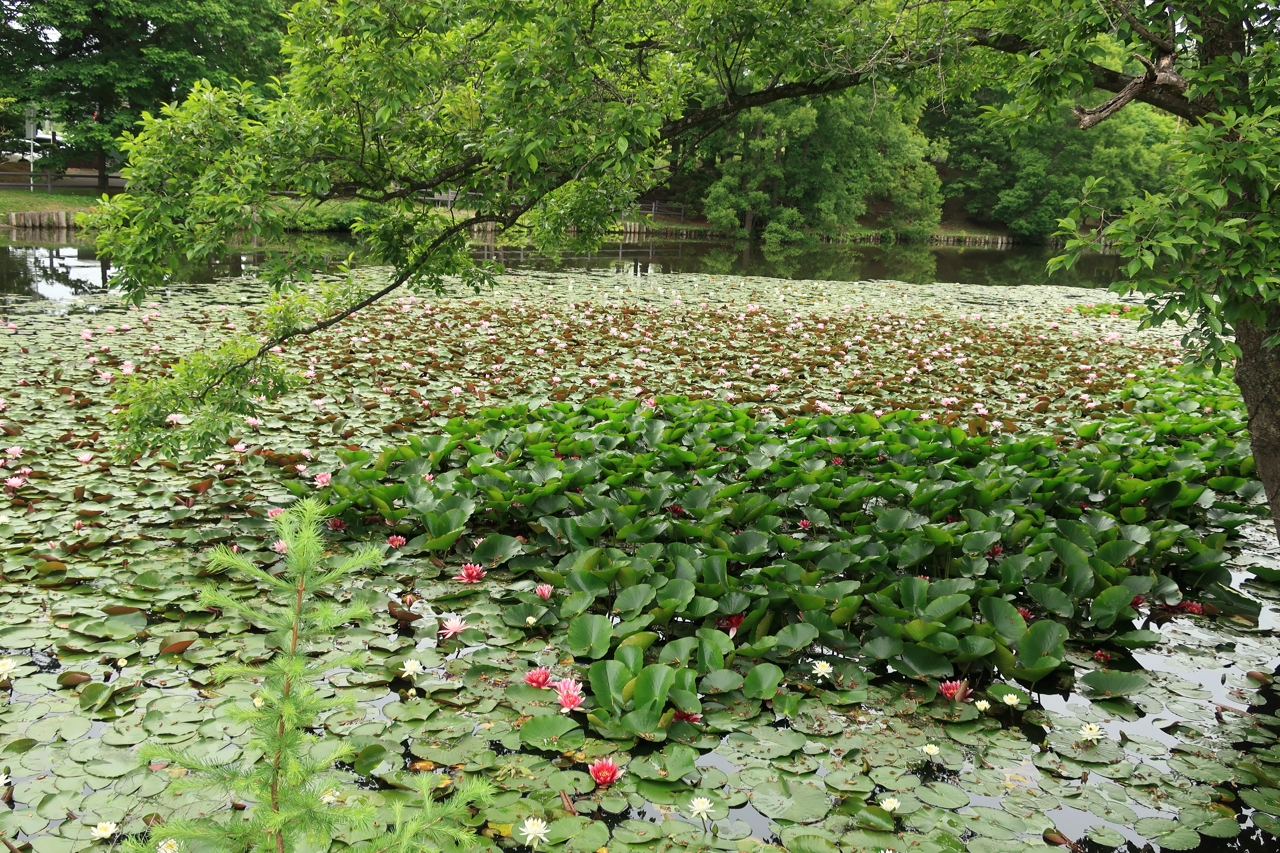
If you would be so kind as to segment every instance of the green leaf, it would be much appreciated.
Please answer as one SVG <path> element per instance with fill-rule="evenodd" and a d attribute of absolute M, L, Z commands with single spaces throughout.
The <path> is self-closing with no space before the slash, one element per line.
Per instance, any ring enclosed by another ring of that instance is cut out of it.
<path fill-rule="evenodd" d="M 1119 616 L 1127 609 L 1134 596 L 1133 591 L 1125 585 L 1109 587 L 1095 598 L 1090 610 L 1090 617 L 1097 627 L 1104 629 L 1111 627 Z"/>
<path fill-rule="evenodd" d="M 755 666 L 746 676 L 743 688 L 744 696 L 755 699 L 770 699 L 775 695 L 784 675 L 782 670 L 774 664 L 768 663 L 762 663 Z"/>
<path fill-rule="evenodd" d="M 818 629 L 812 625 L 802 622 L 788 625 L 779 630 L 776 636 L 780 648 L 792 651 L 808 647 L 818 636 Z"/>
<path fill-rule="evenodd" d="M 613 625 L 607 617 L 596 614 L 585 614 L 574 618 L 569 624 L 567 635 L 567 641 L 570 652 L 576 656 L 586 656 L 596 660 L 608 653 L 613 631 Z"/>
<path fill-rule="evenodd" d="M 992 597 L 981 598 L 979 608 L 984 618 L 995 630 L 1000 637 L 1012 648 L 1019 641 L 1026 632 L 1026 622 L 1018 612 L 1016 607 L 1003 599 Z"/>
<path fill-rule="evenodd" d="M 532 717 L 522 725 L 519 732 L 519 738 L 521 742 L 533 748 L 554 751 L 561 749 L 560 740 L 577 729 L 577 724 L 566 716 L 559 713 Z"/>
<path fill-rule="evenodd" d="M 1148 686 L 1148 682 L 1146 678 L 1138 673 L 1109 670 L 1096 670 L 1086 674 L 1078 680 L 1093 693 L 1111 696 L 1126 696 L 1139 691 Z"/>
<path fill-rule="evenodd" d="M 493 568 L 522 552 L 522 547 L 518 540 L 512 537 L 500 534 L 494 534 L 485 538 L 472 554 L 473 561 L 487 568 Z"/>

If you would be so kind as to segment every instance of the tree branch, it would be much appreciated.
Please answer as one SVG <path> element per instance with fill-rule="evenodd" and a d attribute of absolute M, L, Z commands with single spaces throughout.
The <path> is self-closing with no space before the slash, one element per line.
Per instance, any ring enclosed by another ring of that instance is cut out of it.
<path fill-rule="evenodd" d="M 1126 101 L 1137 100 L 1156 107 L 1173 115 L 1192 121 L 1197 121 L 1208 116 L 1209 110 L 1185 97 L 1182 93 L 1187 84 L 1175 72 L 1168 82 L 1140 87 L 1130 93 Z M 969 35 L 972 44 L 1011 54 L 1028 55 L 1039 52 L 1043 48 L 1019 36 L 985 30 L 972 30 Z M 1091 75 L 1094 88 L 1121 94 L 1136 81 L 1142 81 L 1146 76 L 1136 77 L 1118 72 L 1087 61 L 1085 65 Z M 1182 81 L 1180 90 L 1177 81 Z M 1171 64 L 1167 71 L 1172 72 Z"/>
<path fill-rule="evenodd" d="M 809 81 L 788 83 L 741 95 L 727 97 L 724 101 L 712 107 L 693 111 L 680 118 L 664 124 L 660 136 L 664 140 L 671 140 L 703 124 L 726 118 L 744 110 L 792 98 L 828 94 L 857 86 L 865 81 L 867 75 L 860 73 L 844 75 Z"/>
<path fill-rule="evenodd" d="M 1140 22 L 1136 18 L 1128 8 L 1122 3 L 1108 3 L 1111 7 L 1117 10 L 1139 36 L 1154 46 L 1163 54 L 1175 54 L 1176 46 L 1172 40 L 1158 36 L 1148 29 Z M 1166 8 L 1165 15 L 1169 16 Z"/>

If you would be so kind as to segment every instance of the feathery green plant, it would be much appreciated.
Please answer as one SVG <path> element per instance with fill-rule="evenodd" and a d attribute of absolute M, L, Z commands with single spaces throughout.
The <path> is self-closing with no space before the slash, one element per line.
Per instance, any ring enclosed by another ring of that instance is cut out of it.
<path fill-rule="evenodd" d="M 472 805 L 489 801 L 493 791 L 484 780 L 462 780 L 447 800 L 437 800 L 439 778 L 424 774 L 418 779 L 419 806 L 395 805 L 389 809 L 389 820 L 381 821 L 370 803 L 344 799 L 331 769 L 336 762 L 350 759 L 355 751 L 344 743 L 318 748 L 318 739 L 308 731 L 321 713 L 351 704 L 341 698 L 324 698 L 313 685 L 331 667 L 359 667 L 358 653 L 317 665 L 306 655 L 312 645 L 331 637 L 341 626 L 369 616 L 368 608 L 318 600 L 316 594 L 343 576 L 380 564 L 381 554 L 374 548 L 363 549 L 334 567 L 326 566 L 322 525 L 327 511 L 322 503 L 312 498 L 298 503 L 273 519 L 284 561 L 283 571 L 273 575 L 224 547 L 215 550 L 210 561 L 214 569 L 232 571 L 288 599 L 284 606 L 238 599 L 212 587 L 201 591 L 204 606 L 234 612 L 273 629 L 268 642 L 280 650 L 263 666 L 225 664 L 214 669 L 216 679 L 248 678 L 263 683 L 252 703 L 237 709 L 235 718 L 249 724 L 251 736 L 238 760 L 223 761 L 167 746 L 145 746 L 143 759 L 166 761 L 191 772 L 178 785 L 217 791 L 250 806 L 244 814 L 228 819 L 228 812 L 204 818 L 175 820 L 152 828 L 148 838 L 134 838 L 123 848 L 131 853 L 178 853 L 184 849 L 285 853 L 304 846 L 321 848 L 350 834 L 363 838 L 382 823 L 387 829 L 347 848 L 368 853 L 426 853 L 449 841 L 465 844 L 474 832 L 461 823 Z"/>

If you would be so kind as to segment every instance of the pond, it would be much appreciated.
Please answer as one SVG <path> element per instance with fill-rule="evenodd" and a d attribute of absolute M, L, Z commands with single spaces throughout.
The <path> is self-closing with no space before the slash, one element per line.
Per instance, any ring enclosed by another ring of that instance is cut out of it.
<path fill-rule="evenodd" d="M 476 244 L 475 256 L 513 270 L 564 271 L 628 271 L 636 275 L 703 274 L 841 281 L 890 280 L 921 284 L 944 282 L 1013 287 L 1046 284 L 1086 288 L 1105 288 L 1116 278 L 1120 260 L 1115 256 L 1094 254 L 1084 257 L 1073 270 L 1049 276 L 1044 265 L 1056 252 L 1039 246 L 997 249 L 944 246 L 818 244 L 798 252 L 771 254 L 751 244 L 696 240 L 653 240 L 645 242 L 609 243 L 592 255 L 549 258 L 523 248 Z M 110 269 L 97 258 L 92 246 L 84 243 L 36 243 L 10 240 L 7 245 L 0 242 L 0 294 L 35 295 L 49 299 L 64 299 L 98 289 Z M 228 256 L 206 266 L 183 271 L 183 280 L 207 284 L 220 277 L 236 277 L 264 259 L 263 255 L 252 251 Z M 356 247 L 347 235 L 315 235 L 304 238 L 312 249 L 329 250 L 336 261 L 343 259 Z"/>
<path fill-rule="evenodd" d="M 246 601 L 270 602 L 252 581 L 207 573 L 207 549 L 224 543 L 266 568 L 277 564 L 267 512 L 314 493 L 332 505 L 334 548 L 377 543 L 384 564 L 333 590 L 336 601 L 367 603 L 374 615 L 312 651 L 320 662 L 358 652 L 362 668 L 333 667 L 321 688 L 356 704 L 322 717 L 316 730 L 360 750 L 338 773 L 343 796 L 397 803 L 414 774 L 482 774 L 501 792 L 476 818 L 496 847 L 526 851 L 511 827 L 536 814 L 557 828 L 542 851 L 741 849 L 1027 853 L 1057 831 L 1086 850 L 1273 850 L 1280 813 L 1277 695 L 1280 553 L 1257 519 L 1261 497 L 1241 435 L 1242 409 L 1229 381 L 1177 371 L 1176 339 L 1118 316 L 1082 317 L 1087 289 L 783 280 L 736 268 L 679 267 L 686 244 L 647 269 L 598 257 L 566 270 L 509 267 L 492 293 L 405 296 L 280 355 L 304 380 L 233 431 L 213 456 L 112 460 L 114 389 L 251 326 L 260 288 L 229 260 L 133 311 L 101 293 L 101 267 L 86 252 L 8 247 L 13 299 L 2 344 L 6 499 L 0 510 L 0 657 L 13 660 L 0 761 L 14 788 L 0 830 L 44 853 L 90 849 L 96 822 L 137 834 L 149 815 L 223 808 L 221 799 L 170 790 L 180 767 L 138 765 L 131 750 L 148 740 L 230 758 L 241 755 L 252 683 L 217 683 L 210 667 L 269 656 L 262 624 L 200 606 L 194 591 L 209 582 Z M 557 714 L 555 693 L 524 683 L 536 665 L 584 683 L 591 713 Z M 603 789 L 586 772 L 587 763 L 608 754 L 625 767 L 623 779 Z M 693 796 L 709 800 L 713 837 L 689 814 Z M 975 691 L 953 703 L 939 692 L 950 675 Z M 467 623 L 454 640 L 440 632 L 451 615 Z M 475 584 L 455 580 L 467 562 L 482 570 Z"/>

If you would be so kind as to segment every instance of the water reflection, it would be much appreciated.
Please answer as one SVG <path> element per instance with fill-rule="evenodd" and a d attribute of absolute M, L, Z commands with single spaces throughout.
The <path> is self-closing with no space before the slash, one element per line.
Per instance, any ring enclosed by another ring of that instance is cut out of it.
<path fill-rule="evenodd" d="M 479 244 L 473 249 L 477 259 L 495 262 L 510 270 L 603 270 L 636 275 L 691 273 L 836 281 L 895 280 L 917 283 L 948 282 L 1004 286 L 1051 284 L 1094 288 L 1107 286 L 1117 277 L 1118 257 L 1097 255 L 1084 257 L 1074 270 L 1048 277 L 1044 265 L 1054 251 L 1040 247 L 993 249 L 911 245 L 865 246 L 822 244 L 799 250 L 770 253 L 755 245 L 693 240 L 653 241 L 638 243 L 612 243 L 589 255 L 547 257 L 527 248 Z M 11 237 L 7 245 L 0 243 L 0 295 L 22 299 L 61 301 L 102 290 L 110 269 L 88 242 L 76 242 L 74 237 L 55 244 L 17 242 Z M 219 279 L 240 276 L 268 259 L 266 250 L 246 249 L 206 263 L 181 269 L 175 279 L 187 284 L 210 284 Z M 284 251 L 304 253 L 333 262 L 343 260 L 357 247 L 348 235 L 305 235 L 284 247 Z"/>

